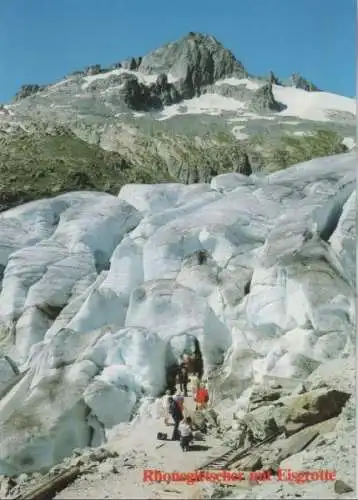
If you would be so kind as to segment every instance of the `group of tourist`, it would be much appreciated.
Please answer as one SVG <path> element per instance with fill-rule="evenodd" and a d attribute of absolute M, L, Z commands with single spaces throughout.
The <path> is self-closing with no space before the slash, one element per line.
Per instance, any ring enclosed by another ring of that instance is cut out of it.
<path fill-rule="evenodd" d="M 179 440 L 184 452 L 189 445 L 189 441 L 186 438 L 187 443 L 183 443 L 181 438 L 185 436 L 188 438 L 188 425 L 191 429 L 191 419 L 189 416 L 185 417 L 185 396 L 180 392 L 173 396 L 170 390 L 167 390 L 165 395 L 163 398 L 164 420 L 166 425 L 170 425 L 169 419 L 171 418 L 174 424 L 171 440 Z M 209 401 L 209 393 L 204 383 L 200 383 L 200 384 L 193 396 L 196 403 L 196 409 L 199 410 L 206 408 Z"/>
<path fill-rule="evenodd" d="M 195 403 L 196 410 L 206 409 L 209 399 L 209 395 L 207 387 L 202 381 L 203 372 L 201 359 L 197 357 L 188 355 L 183 355 L 180 363 L 177 367 L 175 381 L 179 386 L 179 390 L 174 394 L 172 388 L 167 389 L 166 393 L 163 398 L 164 420 L 166 425 L 170 425 L 170 420 L 172 420 L 174 425 L 171 440 L 180 441 L 181 448 L 185 451 L 189 450 L 189 445 L 193 438 L 192 429 L 192 421 L 190 416 L 186 415 L 185 398 L 188 397 L 188 386 Z"/>

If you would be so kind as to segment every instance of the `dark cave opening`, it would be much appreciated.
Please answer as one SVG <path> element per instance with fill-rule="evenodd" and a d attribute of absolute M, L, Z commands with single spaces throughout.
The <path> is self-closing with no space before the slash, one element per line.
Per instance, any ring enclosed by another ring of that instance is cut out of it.
<path fill-rule="evenodd" d="M 188 375 L 194 374 L 198 374 L 200 380 L 202 378 L 204 371 L 204 363 L 201 350 L 200 343 L 196 337 L 188 334 L 184 334 L 172 338 L 170 342 L 168 342 L 166 350 L 166 384 L 165 391 L 169 389 L 173 395 L 176 392 L 177 376 L 182 366 L 186 366 Z M 181 349 L 173 347 L 172 343 L 173 339 L 177 339 L 179 337 L 185 337 L 185 347 Z"/>
<path fill-rule="evenodd" d="M 246 282 L 244 286 L 244 294 L 247 295 L 250 293 L 251 287 L 251 280 L 250 280 Z"/>

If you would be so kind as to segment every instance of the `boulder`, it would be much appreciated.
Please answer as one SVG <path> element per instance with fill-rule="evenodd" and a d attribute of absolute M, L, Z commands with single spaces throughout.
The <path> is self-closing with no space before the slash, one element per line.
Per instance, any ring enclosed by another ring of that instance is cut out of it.
<path fill-rule="evenodd" d="M 218 425 L 218 416 L 214 410 L 210 408 L 205 410 L 195 410 L 191 416 L 194 428 L 204 433 L 208 432 L 207 431 L 208 427 L 216 428 Z"/>
<path fill-rule="evenodd" d="M 260 406 L 246 414 L 242 420 L 252 432 L 252 436 L 254 440 L 262 440 L 272 435 L 282 429 L 287 436 L 294 434 L 304 428 L 332 418 L 338 416 L 351 395 L 342 391 L 332 390 L 328 388 L 322 388 L 316 390 L 293 396 L 283 397 L 264 406 Z"/>
<path fill-rule="evenodd" d="M 335 481 L 334 485 L 334 489 L 335 493 L 339 494 L 339 495 L 351 492 L 355 491 L 354 490 L 353 488 L 342 480 L 339 479 Z"/>
<path fill-rule="evenodd" d="M 333 389 L 322 388 L 292 397 L 286 399 L 285 404 L 277 409 L 276 418 L 280 426 L 280 421 L 283 416 L 283 427 L 287 435 L 291 435 L 303 428 L 323 421 L 337 416 L 341 413 L 342 409 L 351 395 L 345 392 Z"/>
<path fill-rule="evenodd" d="M 273 405 L 269 406 L 261 406 L 245 415 L 243 419 L 243 423 L 246 424 L 250 432 L 249 433 L 251 437 L 253 442 L 263 440 L 277 433 L 279 429 L 275 420 L 273 416 Z"/>
<path fill-rule="evenodd" d="M 317 437 L 321 436 L 328 432 L 332 431 L 335 427 L 337 423 L 337 418 L 333 418 L 305 428 L 287 438 L 283 438 L 276 440 L 273 444 L 269 455 L 265 457 L 264 464 L 264 468 L 275 470 L 278 468 L 285 459 L 300 452 L 306 448 L 317 439 Z"/>
<path fill-rule="evenodd" d="M 352 356 L 329 360 L 321 364 L 307 379 L 305 383 L 306 388 L 309 390 L 317 389 L 321 387 L 327 387 L 353 394 L 355 393 L 355 385 L 356 359 L 354 355 Z"/>
<path fill-rule="evenodd" d="M 251 393 L 249 401 L 249 405 L 250 411 L 252 411 L 261 406 L 264 406 L 271 402 L 279 400 L 282 396 L 287 395 L 287 391 L 279 385 L 274 387 L 267 385 L 260 385 L 255 387 L 254 387 Z"/>

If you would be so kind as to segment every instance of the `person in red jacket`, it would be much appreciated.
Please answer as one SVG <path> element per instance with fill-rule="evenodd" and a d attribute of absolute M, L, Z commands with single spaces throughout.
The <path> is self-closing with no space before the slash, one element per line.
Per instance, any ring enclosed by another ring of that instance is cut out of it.
<path fill-rule="evenodd" d="M 195 399 L 197 409 L 204 408 L 206 408 L 207 404 L 209 400 L 209 396 L 208 389 L 206 388 L 204 383 L 202 383 L 197 391 Z"/>

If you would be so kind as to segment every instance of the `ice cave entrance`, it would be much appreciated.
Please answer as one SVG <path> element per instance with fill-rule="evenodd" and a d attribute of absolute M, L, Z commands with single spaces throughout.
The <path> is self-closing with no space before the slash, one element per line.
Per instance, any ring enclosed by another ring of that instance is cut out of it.
<path fill-rule="evenodd" d="M 198 373 L 201 378 L 204 372 L 204 364 L 200 347 L 200 344 L 197 338 L 193 335 L 186 333 L 182 333 L 171 338 L 167 345 L 166 360 L 166 389 L 170 389 L 172 391 L 176 391 L 176 374 L 177 374 L 181 363 L 186 360 L 188 364 L 188 371 L 189 375 L 193 373 Z"/>

